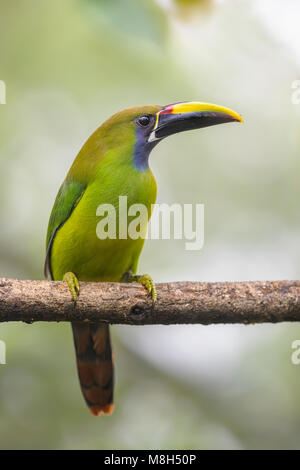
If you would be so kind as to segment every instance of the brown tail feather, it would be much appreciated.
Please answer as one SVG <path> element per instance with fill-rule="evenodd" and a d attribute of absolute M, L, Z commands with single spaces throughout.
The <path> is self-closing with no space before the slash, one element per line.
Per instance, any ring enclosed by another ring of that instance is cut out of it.
<path fill-rule="evenodd" d="M 114 408 L 113 401 L 113 369 L 112 354 L 109 330 L 109 325 L 102 323 L 95 324 L 77 323 L 73 323 L 72 325 L 76 354 L 78 375 L 83 395 L 88 406 L 93 415 L 97 416 L 102 412 L 106 414 L 111 414 Z"/>

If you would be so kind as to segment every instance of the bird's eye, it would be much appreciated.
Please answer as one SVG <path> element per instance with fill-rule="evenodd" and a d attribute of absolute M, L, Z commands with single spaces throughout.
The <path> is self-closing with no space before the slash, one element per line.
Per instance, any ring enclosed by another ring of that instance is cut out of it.
<path fill-rule="evenodd" d="M 139 126 L 143 127 L 147 127 L 149 124 L 151 120 L 151 116 L 147 115 L 143 115 L 143 116 L 138 117 L 137 122 Z"/>

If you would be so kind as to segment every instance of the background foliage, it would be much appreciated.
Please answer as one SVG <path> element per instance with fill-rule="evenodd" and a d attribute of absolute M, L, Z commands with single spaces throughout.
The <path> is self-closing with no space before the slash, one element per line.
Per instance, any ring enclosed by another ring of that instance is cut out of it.
<path fill-rule="evenodd" d="M 0 105 L 0 215 L 0 276 L 38 279 L 42 278 L 47 221 L 57 190 L 77 152 L 90 133 L 111 114 L 128 106 L 190 100 L 210 101 L 226 105 L 242 113 L 246 126 L 222 126 L 175 136 L 160 144 L 151 156 L 151 165 L 158 182 L 158 202 L 205 203 L 205 247 L 198 253 L 184 251 L 184 241 L 148 241 L 140 261 L 140 272 L 149 272 L 157 282 L 170 280 L 247 280 L 300 278 L 299 230 L 300 107 L 291 103 L 291 83 L 299 77 L 299 30 L 296 20 L 299 16 L 297 1 L 239 0 L 216 1 L 202 0 L 120 0 L 8 1 L 0 0 L 0 78 L 7 84 L 7 105 Z M 300 366 L 291 365 L 291 342 L 300 337 L 300 328 L 296 325 L 225 326 L 113 327 L 113 334 L 117 372 L 116 409 L 111 417 L 92 418 L 84 405 L 77 381 L 70 325 L 65 324 L 1 324 L 0 337 L 7 345 L 7 365 L 0 365 L 0 448 L 150 448 L 154 449 L 235 448 L 299 448 L 300 424 L 299 398 L 300 388 Z"/>

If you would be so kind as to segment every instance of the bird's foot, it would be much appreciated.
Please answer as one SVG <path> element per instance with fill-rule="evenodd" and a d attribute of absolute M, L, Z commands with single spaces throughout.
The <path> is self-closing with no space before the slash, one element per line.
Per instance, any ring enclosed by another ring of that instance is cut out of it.
<path fill-rule="evenodd" d="M 79 286 L 79 282 L 75 274 L 71 272 L 68 272 L 64 275 L 63 280 L 63 281 L 67 282 L 72 298 L 76 304 L 79 294 L 79 290 L 80 290 Z"/>
<path fill-rule="evenodd" d="M 156 301 L 157 297 L 157 293 L 155 284 L 151 276 L 147 274 L 139 275 L 133 275 L 132 273 L 128 272 L 122 277 L 123 282 L 136 282 L 142 284 L 146 289 L 149 295 L 152 299 L 152 301 L 153 305 Z"/>

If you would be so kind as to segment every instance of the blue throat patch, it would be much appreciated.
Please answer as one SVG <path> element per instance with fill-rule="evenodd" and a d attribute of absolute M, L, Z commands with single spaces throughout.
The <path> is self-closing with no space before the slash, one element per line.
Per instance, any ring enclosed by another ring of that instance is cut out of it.
<path fill-rule="evenodd" d="M 159 141 L 148 142 L 146 134 L 144 129 L 136 127 L 136 143 L 134 149 L 134 164 L 137 169 L 142 172 L 149 168 L 148 160 L 149 162 L 149 155 L 151 151 Z"/>

